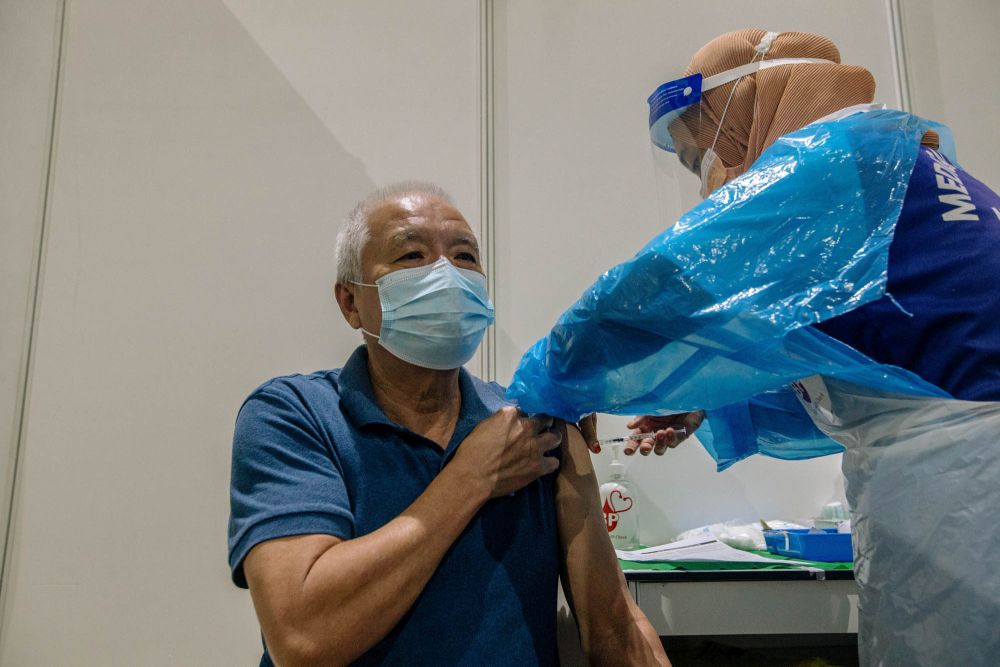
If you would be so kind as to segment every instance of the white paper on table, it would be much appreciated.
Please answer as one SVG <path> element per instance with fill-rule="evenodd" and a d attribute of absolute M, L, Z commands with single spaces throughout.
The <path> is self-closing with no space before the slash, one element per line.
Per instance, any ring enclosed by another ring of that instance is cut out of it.
<path fill-rule="evenodd" d="M 796 564 L 796 561 L 779 561 L 736 549 L 710 537 L 697 537 L 691 539 L 681 540 L 658 546 L 650 547 L 634 551 L 616 550 L 618 558 L 623 560 L 643 562 L 673 562 L 694 561 L 745 562 L 777 564 Z"/>

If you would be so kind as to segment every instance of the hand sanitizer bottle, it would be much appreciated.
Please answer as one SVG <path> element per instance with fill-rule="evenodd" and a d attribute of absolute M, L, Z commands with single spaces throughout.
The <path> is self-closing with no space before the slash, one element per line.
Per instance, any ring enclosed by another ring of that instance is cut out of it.
<path fill-rule="evenodd" d="M 616 444 L 612 446 L 613 457 L 610 466 L 610 480 L 600 486 L 601 503 L 608 533 L 613 545 L 617 549 L 630 550 L 639 548 L 637 511 L 635 497 L 630 489 L 624 474 L 625 466 L 619 459 L 622 444 Z"/>

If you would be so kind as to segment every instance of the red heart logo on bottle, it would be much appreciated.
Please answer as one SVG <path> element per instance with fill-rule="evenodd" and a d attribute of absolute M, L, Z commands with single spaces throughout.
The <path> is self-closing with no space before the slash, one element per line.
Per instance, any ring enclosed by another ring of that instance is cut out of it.
<path fill-rule="evenodd" d="M 622 513 L 630 510 L 633 505 L 633 501 L 631 497 L 622 494 L 620 490 L 614 489 L 610 494 L 607 501 L 614 513 Z"/>

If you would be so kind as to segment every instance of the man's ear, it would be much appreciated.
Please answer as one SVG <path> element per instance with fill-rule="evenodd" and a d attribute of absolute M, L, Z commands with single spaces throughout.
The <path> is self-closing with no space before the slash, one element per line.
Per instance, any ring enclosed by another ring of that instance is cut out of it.
<path fill-rule="evenodd" d="M 356 329 L 360 329 L 362 325 L 360 317 L 355 300 L 354 288 L 339 282 L 335 284 L 334 292 L 337 302 L 345 319 L 352 328 Z"/>

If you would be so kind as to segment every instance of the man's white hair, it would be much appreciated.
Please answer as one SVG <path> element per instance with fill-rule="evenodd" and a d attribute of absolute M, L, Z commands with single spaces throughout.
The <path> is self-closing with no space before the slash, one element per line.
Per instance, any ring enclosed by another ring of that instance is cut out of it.
<path fill-rule="evenodd" d="M 449 195 L 440 187 L 432 183 L 416 180 L 406 180 L 379 188 L 357 203 L 348 216 L 346 222 L 337 235 L 336 244 L 337 283 L 362 282 L 362 252 L 370 237 L 368 222 L 368 216 L 379 205 L 407 194 L 422 194 L 432 196 L 450 205 L 454 205 Z"/>

